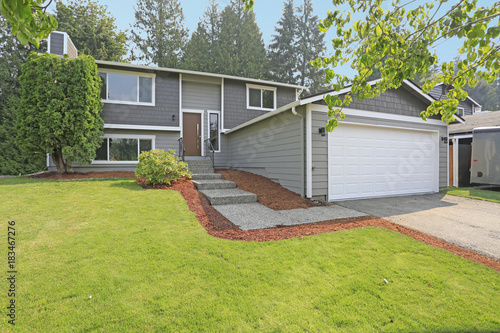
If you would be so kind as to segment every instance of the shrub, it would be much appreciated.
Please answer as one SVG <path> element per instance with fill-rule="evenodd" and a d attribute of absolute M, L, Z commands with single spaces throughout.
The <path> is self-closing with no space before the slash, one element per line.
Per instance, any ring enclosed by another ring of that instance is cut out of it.
<path fill-rule="evenodd" d="M 142 152 L 139 156 L 139 162 L 135 171 L 135 175 L 139 178 L 145 179 L 145 184 L 150 185 L 154 185 L 163 184 L 170 185 L 170 183 L 181 178 L 191 178 L 191 173 L 189 172 L 187 163 L 178 160 L 174 150 L 165 151 L 160 149 L 156 149 L 154 150 Z"/>

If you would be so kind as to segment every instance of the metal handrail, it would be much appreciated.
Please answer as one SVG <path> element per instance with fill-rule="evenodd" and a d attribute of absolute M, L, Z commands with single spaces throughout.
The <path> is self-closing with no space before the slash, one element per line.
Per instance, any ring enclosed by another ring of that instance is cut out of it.
<path fill-rule="evenodd" d="M 180 160 L 185 161 L 184 157 L 185 149 L 182 136 L 178 140 L 179 144 L 178 155 L 179 159 L 182 159 Z"/>
<path fill-rule="evenodd" d="M 205 141 L 206 145 L 205 146 L 205 156 L 209 156 L 211 158 L 212 166 L 213 167 L 215 167 L 215 150 L 209 137 Z M 210 152 L 210 156 L 209 154 Z"/>

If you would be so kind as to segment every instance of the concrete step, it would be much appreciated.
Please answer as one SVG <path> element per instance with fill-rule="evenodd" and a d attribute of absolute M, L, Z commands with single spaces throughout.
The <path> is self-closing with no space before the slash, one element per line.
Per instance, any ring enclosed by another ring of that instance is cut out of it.
<path fill-rule="evenodd" d="M 195 160 L 185 160 L 188 164 L 188 168 L 191 173 L 213 173 L 214 171 L 211 160 L 209 159 L 197 159 Z"/>
<path fill-rule="evenodd" d="M 194 166 L 194 167 L 189 166 L 188 169 L 191 173 L 195 174 L 205 174 L 214 173 L 214 171 L 213 167 L 198 166 Z"/>
<path fill-rule="evenodd" d="M 193 173 L 192 176 L 192 180 L 212 180 L 221 179 L 222 177 L 222 175 L 215 173 Z"/>
<path fill-rule="evenodd" d="M 229 181 L 217 179 L 215 180 L 194 180 L 193 182 L 196 186 L 198 190 L 206 190 L 225 189 L 232 189 L 236 188 L 236 183 Z"/>
<path fill-rule="evenodd" d="M 212 205 L 238 204 L 243 203 L 251 203 L 257 201 L 257 196 L 252 193 L 238 189 L 222 189 L 217 190 L 200 190 L 205 195 L 206 195 Z"/>

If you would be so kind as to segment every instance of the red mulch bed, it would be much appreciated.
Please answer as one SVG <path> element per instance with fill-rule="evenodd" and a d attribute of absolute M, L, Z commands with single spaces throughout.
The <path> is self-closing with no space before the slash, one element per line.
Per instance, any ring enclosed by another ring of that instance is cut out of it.
<path fill-rule="evenodd" d="M 303 198 L 298 194 L 282 187 L 281 185 L 265 177 L 248 172 L 230 169 L 218 169 L 214 171 L 222 175 L 222 179 L 235 182 L 237 184 L 237 188 L 256 194 L 258 198 L 258 203 L 274 210 L 287 210 L 299 208 L 305 208 L 317 206 L 318 204 L 322 205 L 326 204 L 318 201 L 314 202 L 305 198 Z"/>
<path fill-rule="evenodd" d="M 459 256 L 479 263 L 494 269 L 500 272 L 500 261 L 446 242 L 437 238 L 420 232 L 379 218 L 365 217 L 333 220 L 294 226 L 287 226 L 267 229 L 241 230 L 218 212 L 210 205 L 208 199 L 201 193 L 197 191 L 193 183 L 187 180 L 180 180 L 175 182 L 170 186 L 146 186 L 142 181 L 138 181 L 143 188 L 166 189 L 176 190 L 181 193 L 188 205 L 190 210 L 194 212 L 199 222 L 211 236 L 225 239 L 247 241 L 274 241 L 292 238 L 296 238 L 324 233 L 358 228 L 370 226 L 385 228 L 413 238 L 433 247 L 440 248 Z M 75 179 L 121 177 L 134 178 L 133 173 L 121 172 L 109 172 L 99 173 L 94 172 L 90 173 L 78 173 L 78 177 L 72 178 L 68 175 L 55 175 L 40 177 L 35 178 L 56 179 Z M 292 208 L 300 208 L 296 206 Z"/>

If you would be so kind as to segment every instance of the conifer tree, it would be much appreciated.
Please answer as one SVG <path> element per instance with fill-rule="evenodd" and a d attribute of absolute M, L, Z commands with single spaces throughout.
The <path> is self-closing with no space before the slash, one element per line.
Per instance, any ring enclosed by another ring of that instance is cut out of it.
<path fill-rule="evenodd" d="M 202 18 L 198 24 L 197 30 L 192 34 L 191 38 L 187 44 L 183 57 L 183 63 L 182 67 L 186 69 L 208 72 L 219 72 L 220 70 L 217 65 L 216 60 L 216 53 L 218 48 L 221 20 L 221 14 L 219 10 L 217 0 L 211 0 Z"/>
<path fill-rule="evenodd" d="M 34 154 L 27 156 L 24 154 L 16 143 L 16 124 L 15 126 L 20 99 L 20 86 L 18 78 L 21 74 L 21 65 L 26 61 L 29 51 L 15 36 L 10 33 L 11 29 L 6 19 L 0 16 L 0 121 L 0 175 L 12 175 L 25 174 L 40 171 L 46 169 L 46 154 Z"/>
<path fill-rule="evenodd" d="M 182 9 L 178 0 L 138 0 L 135 10 L 135 22 L 132 26 L 131 39 L 137 49 L 132 50 L 131 60 L 142 60 L 149 64 L 154 64 L 161 67 L 165 67 L 176 68 L 180 66 L 180 61 L 182 57 L 182 53 L 188 37 L 188 32 L 184 25 L 185 18 Z"/>
<path fill-rule="evenodd" d="M 276 35 L 273 35 L 271 43 L 268 48 L 268 53 L 270 73 L 270 78 L 275 81 L 287 83 L 296 83 L 297 68 L 298 62 L 298 56 L 296 42 L 298 32 L 296 23 L 294 3 L 293 0 L 284 1 L 283 14 L 275 28 Z"/>
<path fill-rule="evenodd" d="M 245 11 L 244 6 L 239 0 L 231 0 L 229 5 L 225 7 L 221 15 L 221 24 L 219 42 L 219 46 L 214 58 L 220 72 L 227 74 L 246 77 L 257 78 L 268 78 L 265 46 L 263 42 L 262 34 L 255 20 L 255 13 L 252 11 Z"/>
<path fill-rule="evenodd" d="M 309 87 L 308 93 L 312 94 L 321 91 L 326 86 L 324 70 L 313 68 L 310 64 L 311 61 L 323 56 L 326 48 L 324 38 L 325 34 L 318 29 L 319 18 L 313 14 L 312 0 L 304 0 L 303 4 L 297 8 L 297 29 L 298 33 L 296 46 L 299 57 L 298 64 L 298 84 Z"/>
<path fill-rule="evenodd" d="M 127 51 L 126 43 L 127 39 L 125 32 L 117 30 L 115 19 L 107 9 L 107 6 L 100 5 L 96 2 L 88 0 L 82 2 L 73 0 L 65 3 L 58 1 L 56 5 L 56 12 L 55 16 L 58 22 L 58 30 L 68 33 L 71 39 L 80 53 L 93 56 L 96 60 L 123 61 Z"/>

